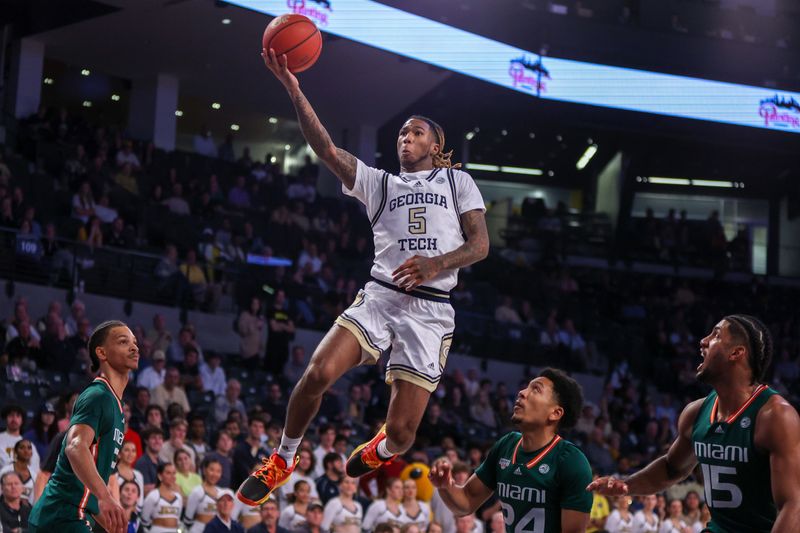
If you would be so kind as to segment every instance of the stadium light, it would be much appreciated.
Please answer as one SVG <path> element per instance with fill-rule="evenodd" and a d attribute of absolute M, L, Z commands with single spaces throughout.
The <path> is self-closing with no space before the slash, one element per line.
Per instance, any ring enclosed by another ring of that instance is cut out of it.
<path fill-rule="evenodd" d="M 586 167 L 598 150 L 598 146 L 593 144 L 588 146 L 581 157 L 579 159 L 576 164 L 576 168 L 579 170 L 582 170 Z"/>

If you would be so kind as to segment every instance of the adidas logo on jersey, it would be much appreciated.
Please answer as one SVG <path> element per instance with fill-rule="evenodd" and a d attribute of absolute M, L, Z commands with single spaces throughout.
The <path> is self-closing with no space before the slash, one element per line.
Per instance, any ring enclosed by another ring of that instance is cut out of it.
<path fill-rule="evenodd" d="M 718 425 L 715 431 L 715 433 L 724 433 L 724 430 L 721 425 Z"/>
<path fill-rule="evenodd" d="M 432 370 L 436 369 L 435 368 L 435 366 L 433 362 L 432 362 L 428 364 L 427 367 L 428 368 Z"/>
<path fill-rule="evenodd" d="M 522 472 L 519 466 L 515 469 L 514 474 L 517 475 L 522 475 Z"/>
<path fill-rule="evenodd" d="M 424 187 L 424 186 L 420 181 L 416 181 L 414 185 L 415 189 L 416 188 Z"/>

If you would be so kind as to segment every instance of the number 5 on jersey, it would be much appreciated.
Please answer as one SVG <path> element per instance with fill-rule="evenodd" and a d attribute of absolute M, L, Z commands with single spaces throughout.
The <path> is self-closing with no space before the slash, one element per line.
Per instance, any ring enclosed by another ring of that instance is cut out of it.
<path fill-rule="evenodd" d="M 415 207 L 408 210 L 409 225 L 408 228 L 410 234 L 426 234 L 426 218 L 423 216 L 426 212 L 426 207 Z"/>

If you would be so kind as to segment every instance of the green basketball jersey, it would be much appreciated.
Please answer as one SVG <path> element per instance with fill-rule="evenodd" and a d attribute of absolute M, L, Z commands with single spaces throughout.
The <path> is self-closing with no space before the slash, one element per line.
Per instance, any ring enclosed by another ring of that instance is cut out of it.
<path fill-rule="evenodd" d="M 508 533 L 561 533 L 561 510 L 566 509 L 589 513 L 592 506 L 593 496 L 584 489 L 592 480 L 591 468 L 584 454 L 573 444 L 557 436 L 545 447 L 530 453 L 523 451 L 521 446 L 522 436 L 518 431 L 506 435 L 494 444 L 485 460 L 475 472 L 476 476 L 488 487 L 493 490 L 500 500 Z"/>
<path fill-rule="evenodd" d="M 94 428 L 95 435 L 91 449 L 99 475 L 106 484 L 115 469 L 119 452 L 122 446 L 124 437 L 124 419 L 121 401 L 116 395 L 105 377 L 101 375 L 96 378 L 81 394 L 75 404 L 69 425 L 84 424 Z M 67 439 L 65 438 L 58 456 L 56 467 L 42 494 L 30 514 L 30 522 L 38 526 L 72 520 L 84 520 L 90 515 L 98 513 L 97 500 L 81 482 L 73 471 L 66 454 Z"/>
<path fill-rule="evenodd" d="M 716 422 L 718 397 L 715 391 L 709 394 L 703 403 L 693 426 L 692 437 L 694 452 L 701 467 L 704 480 L 705 499 L 709 506 L 712 519 L 708 527 L 713 533 L 743 533 L 770 532 L 778 514 L 772 497 L 769 455 L 758 451 L 753 444 L 758 411 L 776 391 L 761 384 L 740 409 L 725 420 Z"/>

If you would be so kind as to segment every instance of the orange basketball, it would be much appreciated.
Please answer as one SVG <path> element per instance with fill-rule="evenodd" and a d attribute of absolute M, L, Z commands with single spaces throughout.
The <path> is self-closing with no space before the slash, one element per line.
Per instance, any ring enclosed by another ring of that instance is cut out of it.
<path fill-rule="evenodd" d="M 310 19 L 300 14 L 286 14 L 277 17 L 271 21 L 264 31 L 262 43 L 264 48 L 268 52 L 270 48 L 274 49 L 276 56 L 287 55 L 289 70 L 294 73 L 299 73 L 311 67 L 319 57 L 322 47 L 322 39 L 320 31 Z"/>

